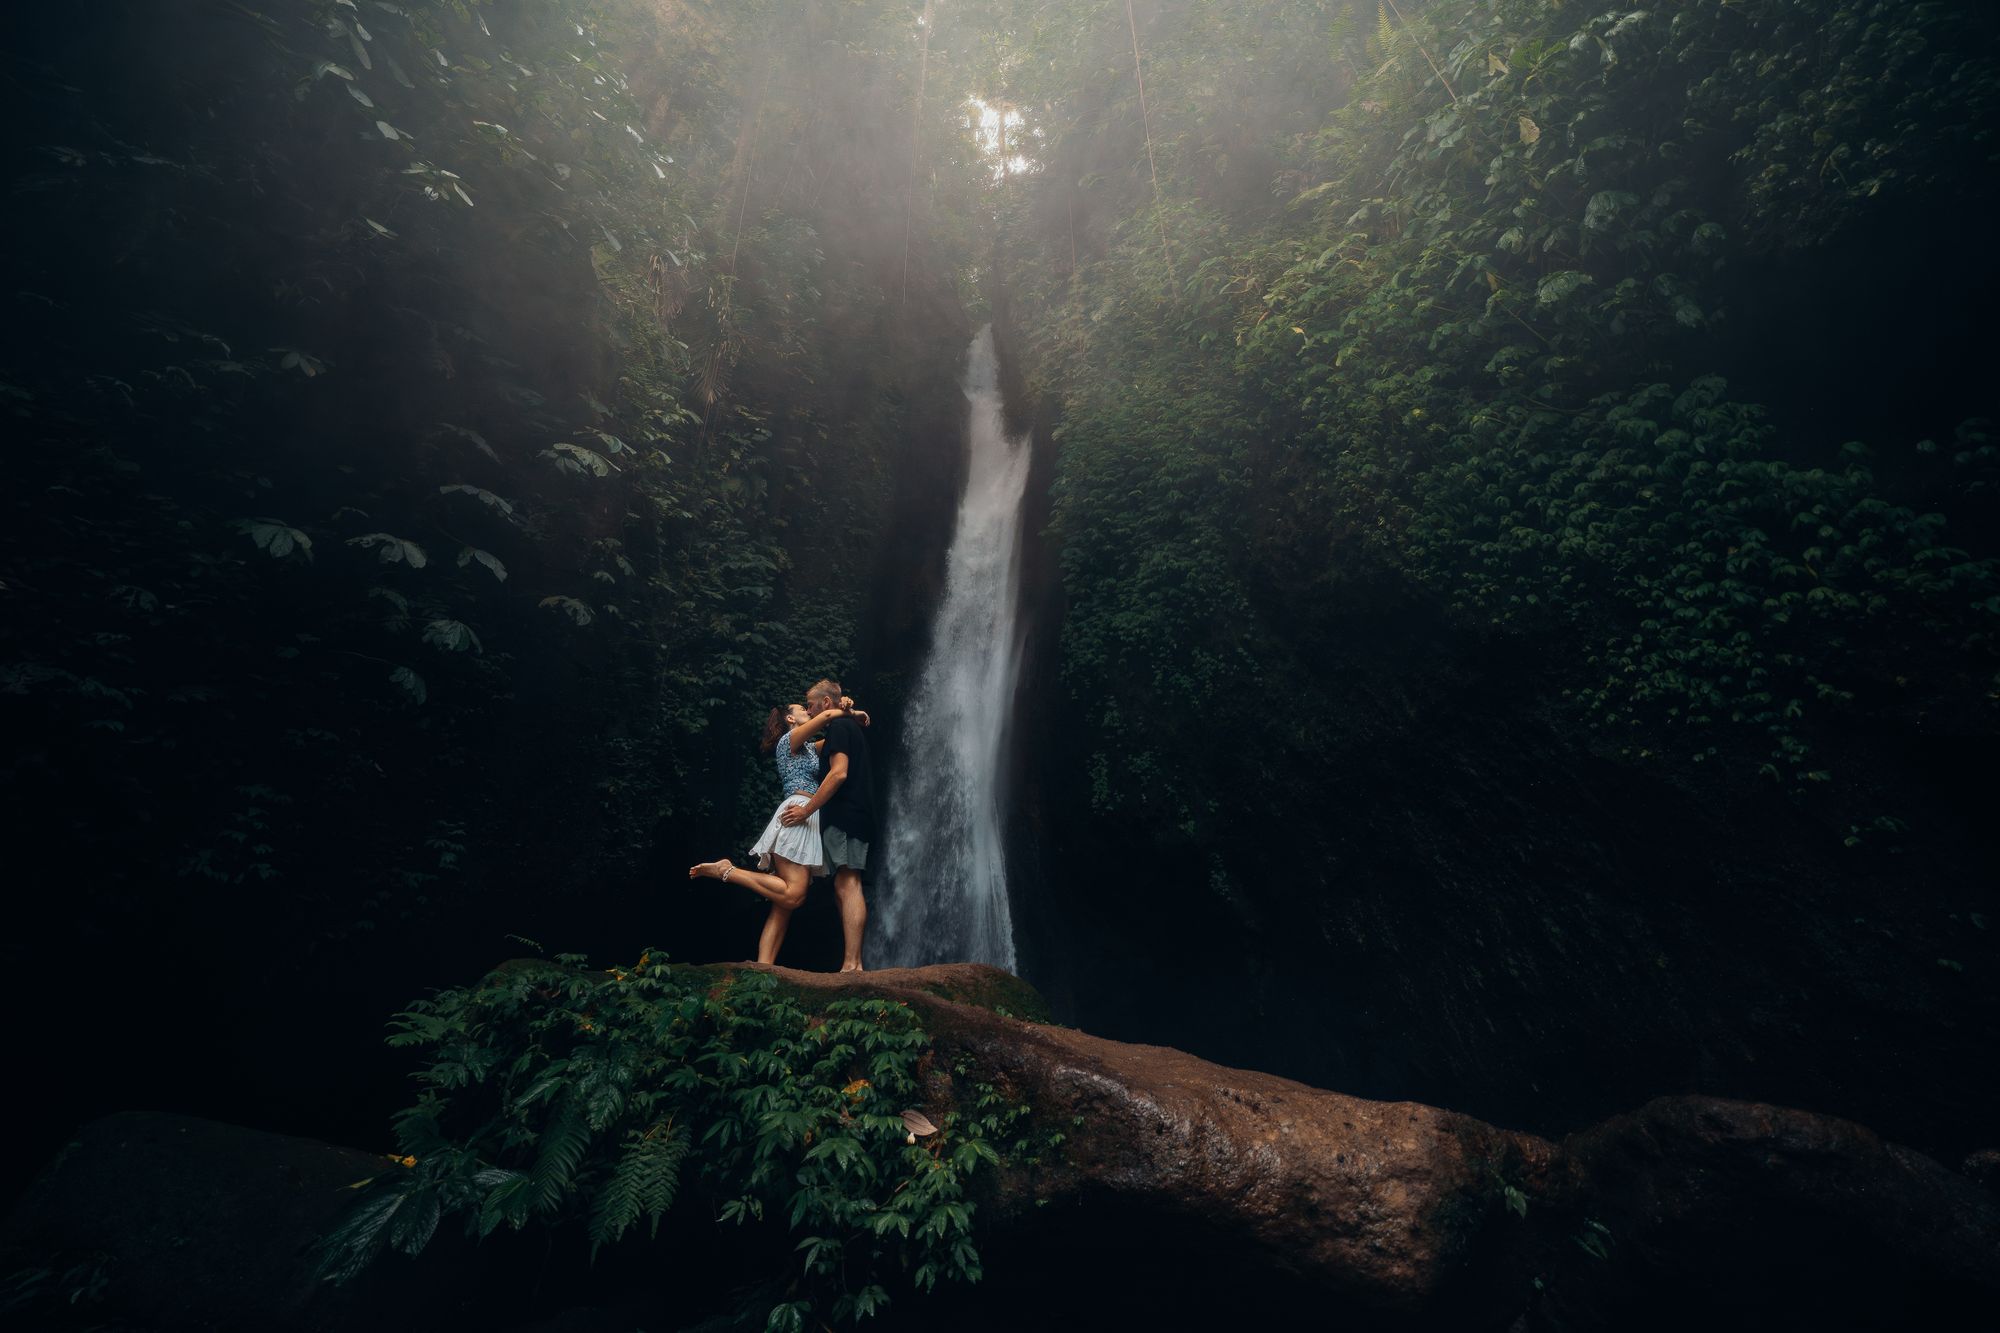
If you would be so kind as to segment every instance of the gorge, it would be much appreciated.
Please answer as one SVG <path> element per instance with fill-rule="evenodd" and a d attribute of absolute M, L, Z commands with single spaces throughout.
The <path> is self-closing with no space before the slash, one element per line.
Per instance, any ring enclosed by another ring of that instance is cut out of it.
<path fill-rule="evenodd" d="M 8 43 L 0 593 L 0 795 L 14 835 L 5 959 L 22 1094 L 0 1310 L 28 1327 L 434 1326 L 476 1306 L 525 1327 L 804 1327 L 1042 1318 L 1240 1319 L 1257 1308 L 1378 1327 L 1949 1326 L 1991 1299 L 2000 940 L 1989 766 L 2000 698 L 2000 457 L 1992 431 L 2000 10 L 1959 1 L 1699 0 L 1594 12 L 1551 0 L 1136 0 L 1054 6 L 1017 0 L 183 0 L 23 9 Z M 823 675 L 866 705 L 886 810 L 866 981 L 841 984 L 834 894 L 814 887 L 771 974 L 747 967 L 765 904 L 685 867 L 748 847 L 777 796 L 758 727 Z M 377 1269 L 341 1289 L 316 1283 L 302 1248 L 352 1216 L 379 1219 Z"/>

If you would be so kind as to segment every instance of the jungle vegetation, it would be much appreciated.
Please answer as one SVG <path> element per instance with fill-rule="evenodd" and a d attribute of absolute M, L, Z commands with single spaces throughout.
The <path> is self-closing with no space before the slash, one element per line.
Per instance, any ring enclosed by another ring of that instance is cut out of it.
<path fill-rule="evenodd" d="M 734 840 L 767 781 L 744 737 L 777 693 L 851 663 L 902 459 L 952 392 L 971 229 L 907 225 L 899 183 L 911 131 L 904 15 L 827 6 L 795 23 L 791 6 L 279 1 L 38 13 L 9 51 L 10 319 L 0 370 L 11 427 L 0 688 L 8 719 L 7 805 L 41 850 L 23 859 L 23 928 L 10 934 L 7 966 L 149 950 L 171 958 L 187 992 L 130 1018 L 165 1051 L 215 988 L 305 985 L 331 1017 L 349 1002 L 383 1013 L 437 965 L 456 975 L 492 962 L 503 934 L 595 929 L 602 885 L 645 874 L 663 827 Z M 972 198 L 984 177 L 941 102 L 927 167 L 936 199 Z M 305 1068 L 284 1100 L 327 1109 Z M 84 1071 L 85 1098 L 112 1094 L 109 1071 Z M 294 1040 L 345 1039 L 307 1023 Z"/>
<path fill-rule="evenodd" d="M 1072 30 L 1046 67 L 1024 53 L 1012 77 L 1045 126 L 1047 164 L 1009 213 L 1007 261 L 1035 389 L 1054 401 L 1061 450 L 1053 513 L 1068 600 L 1062 666 L 1095 726 L 1095 799 L 1195 827 L 1220 815 L 1207 775 L 1167 757 L 1247 727 L 1283 753 L 1291 726 L 1241 708 L 1262 698 L 1310 696 L 1315 642 L 1353 584 L 1385 578 L 1484 637 L 1531 640 L 1591 745 L 1630 764 L 1723 766 L 1825 809 L 1855 840 L 1897 837 L 1906 822 L 1840 764 L 1845 717 L 1875 707 L 1987 711 L 1996 693 L 1995 452 L 1989 402 L 1956 328 L 1935 335 L 1954 364 L 1906 401 L 1890 382 L 1846 387 L 1907 405 L 1900 419 L 1861 407 L 1848 418 L 1888 428 L 1870 440 L 1734 384 L 1771 373 L 1749 340 L 1811 338 L 1794 311 L 1757 309 L 1759 272 L 1837 255 L 1883 215 L 1945 227 L 1989 199 L 1997 97 L 1990 17 L 1968 6 L 1766 1 L 1602 10 L 1538 0 L 1444 0 L 1424 6 L 1292 5 L 1282 21 L 1227 6 L 1169 6 L 1144 52 L 1150 101 L 1140 125 L 1084 75 L 1141 50 L 1117 13 Z M 1865 274 L 1814 271 L 1856 321 L 1881 309 L 1855 294 Z M 1856 334 L 1886 343 L 1923 335 L 1901 323 Z M 1164 726 L 1146 697 L 1185 701 Z M 1814 349 L 1833 370 L 1850 354 Z"/>
<path fill-rule="evenodd" d="M 1996 13 L 1978 4 L 1769 0 L 1606 7 L 1538 0 L 1236 6 L 1187 3 L 1013 8 L 989 101 L 1017 107 L 1036 162 L 1000 192 L 997 258 L 1027 414 L 1043 431 L 1042 653 L 1031 686 L 1051 708 L 1024 828 L 1028 965 L 1107 1030 L 1146 1039 L 1170 1011 L 1177 1042 L 1323 1084 L 1479 1107 L 1506 1122 L 1577 1124 L 1658 1087 L 1667 1066 L 1696 1086 L 1825 1106 L 1922 1140 L 1960 1141 L 1993 1089 L 1982 1080 L 1920 1112 L 1897 1092 L 1908 1069 L 1957 1067 L 1961 1040 L 1995 1029 L 1992 838 L 1978 831 L 1996 715 L 1996 472 L 1990 309 L 2000 272 L 1962 228 L 1995 215 Z M 1034 950 L 1032 940 L 1104 933 L 1144 962 Z"/>
<path fill-rule="evenodd" d="M 1360 987 L 1442 1047 L 1410 1062 L 1477 1111 L 1469 1060 L 1596 1095 L 1590 1050 L 1619 1044 L 1653 1061 L 1644 1012 L 1681 958 L 1560 939 L 1552 881 L 1523 909 L 1491 892 L 1501 856 L 1411 841 L 1407 861 L 1497 907 L 1457 936 L 1395 883 L 1287 864 L 1298 806 L 1387 713 L 1416 717 L 1399 791 L 1438 782 L 1494 697 L 1536 728 L 1524 776 L 1583 757 L 1631 809 L 1784 811 L 1783 843 L 1857 867 L 1821 924 L 1868 931 L 1869 955 L 1806 933 L 1767 979 L 1788 997 L 1829 975 L 1956 1059 L 1995 1016 L 1970 782 L 1907 780 L 1936 754 L 1990 749 L 2000 688 L 2000 548 L 1992 366 L 2000 16 L 1966 0 L 1675 0 L 1630 10 L 1562 0 L 182 0 L 165 5 L 34 7 L 7 59 L 9 233 L 0 395 L 10 424 L 0 563 L 0 702 L 21 909 L 1 960 L 22 991 L 121 1043 L 39 1111 L 44 1136 L 143 1087 L 184 1105 L 252 1104 L 330 1137 L 384 1124 L 408 1057 L 376 1053 L 376 1017 L 540 940 L 624 956 L 665 915 L 705 944 L 725 908 L 661 906 L 659 884 L 762 821 L 769 780 L 746 741 L 769 703 L 826 673 L 871 684 L 887 718 L 922 640 L 952 493 L 960 349 L 982 319 L 1000 327 L 1016 409 L 1037 437 L 1035 727 L 1021 799 L 1054 843 L 1029 875 L 1042 899 L 1122 915 L 1145 865 L 1161 923 L 1219 949 L 1282 937 L 1286 954 L 1225 957 L 1212 990 L 1178 987 L 1207 1020 L 1299 1049 L 1323 1035 L 1240 998 L 1230 966 L 1311 993 Z M 835 1269 L 843 1245 L 907 1277 L 970 1277 L 978 1259 L 951 1190 L 890 1209 L 898 1245 L 855 1239 L 855 1199 L 918 1162 L 901 1148 L 839 1149 L 853 1076 L 901 1089 L 924 1034 L 865 1007 L 816 1019 L 748 980 L 721 999 L 662 970 L 599 977 L 545 962 L 404 1009 L 404 1038 L 432 1050 L 420 1103 L 397 1123 L 412 1169 L 348 1238 L 415 1249 L 453 1210 L 476 1231 L 536 1221 L 634 1237 L 685 1185 L 810 1226 L 798 1286 L 821 1316 L 863 1317 L 887 1289 Z M 1671 1085 L 1763 1076 L 1749 1043 L 1676 1009 Z M 1643 882 L 1627 903 L 1763 949 L 1710 901 Z M 1402 822 L 1353 782 L 1337 823 L 1351 842 Z M 1521 800 L 1530 842 L 1564 843 L 1577 811 Z M 53 1065 L 72 1038 L 53 1023 L 28 1038 Z M 997 1096 L 972 1144 L 1012 1131 Z M 811 1058 L 825 1077 L 794 1087 L 773 1072 Z"/>
<path fill-rule="evenodd" d="M 383 1175 L 355 1184 L 362 1197 L 321 1246 L 324 1280 L 348 1282 L 389 1251 L 420 1255 L 447 1219 L 481 1239 L 504 1227 L 577 1225 L 587 1229 L 592 1254 L 642 1230 L 655 1241 L 669 1212 L 744 1228 L 782 1228 L 781 1262 L 733 1319 L 780 1333 L 859 1322 L 890 1306 L 892 1289 L 921 1293 L 982 1278 L 968 1184 L 1007 1157 L 1024 1170 L 1061 1145 L 1061 1132 L 1028 1128 L 1028 1107 L 1011 1102 L 962 1059 L 946 1071 L 919 1016 L 900 1000 L 840 998 L 813 1006 L 768 973 L 715 974 L 676 967 L 651 949 L 630 966 L 584 971 L 580 955 L 508 966 L 478 983 L 418 1002 L 394 1020 L 391 1045 L 428 1050 L 417 1102 L 397 1116 L 398 1156 Z"/>

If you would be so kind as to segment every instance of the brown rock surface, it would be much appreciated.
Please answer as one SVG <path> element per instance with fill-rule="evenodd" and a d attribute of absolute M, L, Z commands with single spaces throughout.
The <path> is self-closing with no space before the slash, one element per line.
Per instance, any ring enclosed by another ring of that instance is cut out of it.
<path fill-rule="evenodd" d="M 1034 1225 L 1037 1204 L 1118 1199 L 1162 1228 L 1202 1234 L 1215 1258 L 1289 1274 L 1348 1308 L 1391 1316 L 1494 1317 L 1538 1274 L 1572 1318 L 1620 1320 L 1659 1285 L 1730 1275 L 1776 1293 L 1851 1258 L 1906 1277 L 1938 1310 L 2000 1297 L 2000 1202 L 1962 1176 L 1836 1116 L 1701 1096 L 1664 1097 L 1559 1143 L 1423 1104 L 1373 1102 L 1199 1059 L 1179 1050 L 1109 1041 L 1067 1028 L 1024 1022 L 939 997 L 985 992 L 994 969 L 959 964 L 838 976 L 768 969 L 803 989 L 894 995 L 926 1009 L 934 1036 L 1009 1082 L 1055 1124 L 1081 1117 L 1056 1172 L 1005 1181 L 996 1205 Z M 1507 1210 L 1506 1187 L 1520 1190 L 1526 1217 Z"/>

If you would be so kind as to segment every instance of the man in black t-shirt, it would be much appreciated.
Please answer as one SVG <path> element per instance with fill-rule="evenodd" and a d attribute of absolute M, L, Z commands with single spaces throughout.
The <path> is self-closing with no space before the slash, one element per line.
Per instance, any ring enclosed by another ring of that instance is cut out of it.
<path fill-rule="evenodd" d="M 787 806 L 780 814 L 781 822 L 794 826 L 818 812 L 827 864 L 832 868 L 844 939 L 843 972 L 863 970 L 862 949 L 867 913 L 862 880 L 876 828 L 871 767 L 863 727 L 851 717 L 839 717 L 827 725 L 821 759 L 822 775 L 817 792 L 804 804 Z M 814 716 L 835 705 L 842 697 L 838 683 L 822 680 L 807 693 L 806 708 Z"/>

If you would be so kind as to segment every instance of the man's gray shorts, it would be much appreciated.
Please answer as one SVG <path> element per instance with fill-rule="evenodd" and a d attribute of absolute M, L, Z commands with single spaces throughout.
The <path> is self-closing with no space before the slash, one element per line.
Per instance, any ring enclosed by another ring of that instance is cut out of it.
<path fill-rule="evenodd" d="M 827 825 L 821 831 L 826 863 L 833 871 L 847 866 L 857 870 L 866 870 L 869 847 L 867 842 L 851 836 L 839 828 Z"/>

